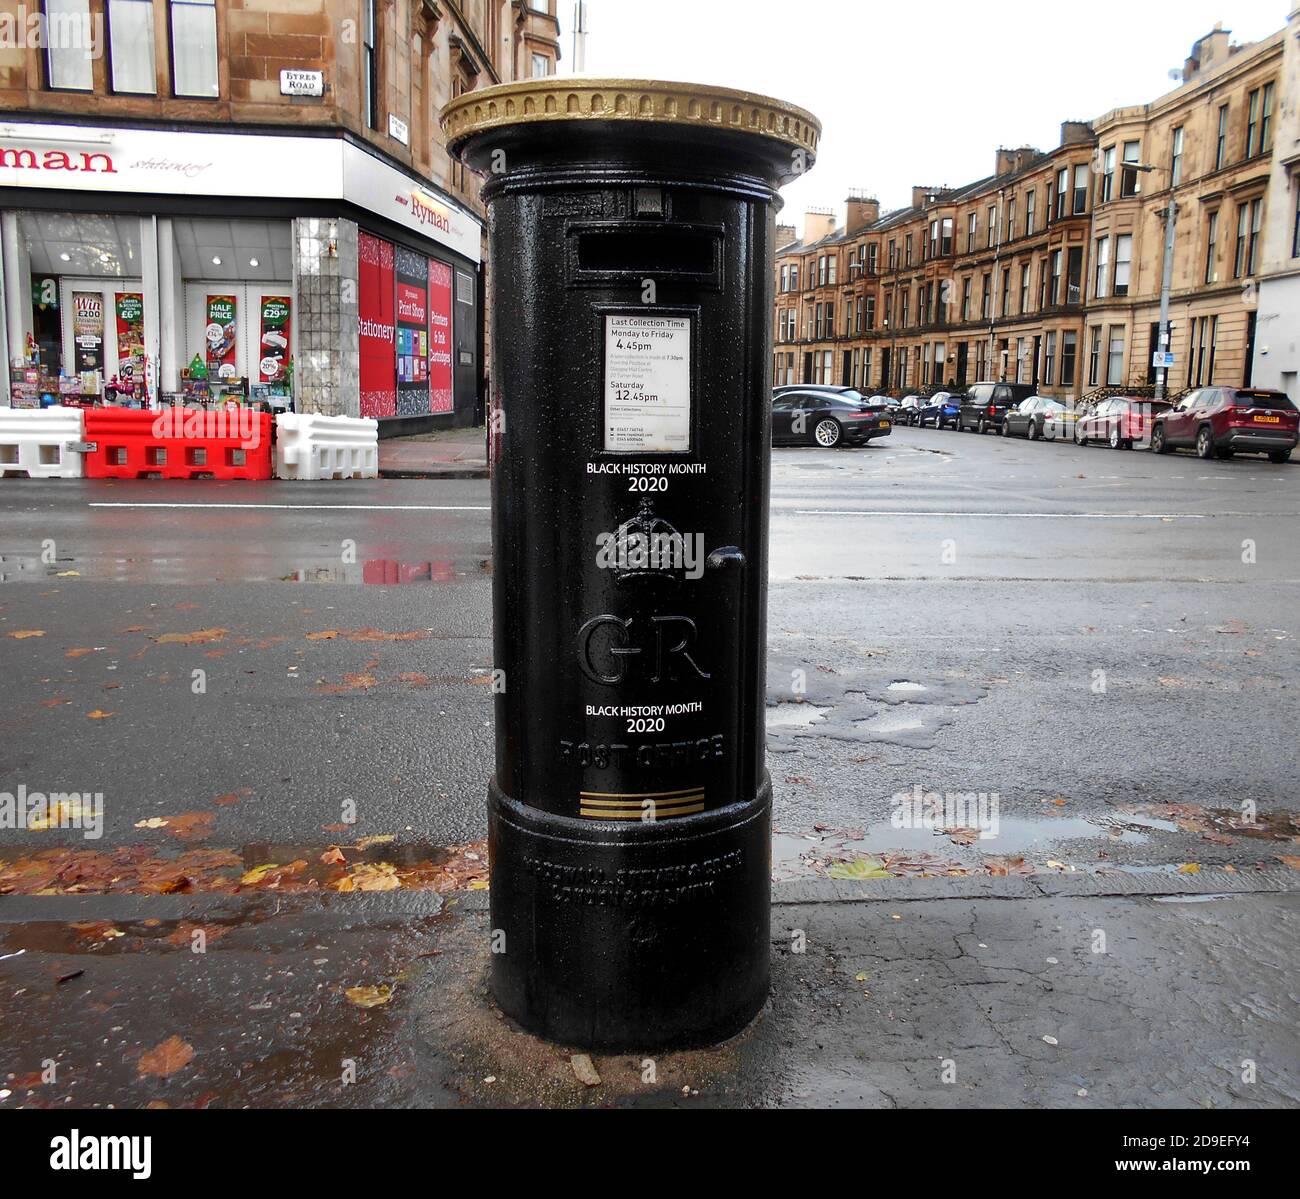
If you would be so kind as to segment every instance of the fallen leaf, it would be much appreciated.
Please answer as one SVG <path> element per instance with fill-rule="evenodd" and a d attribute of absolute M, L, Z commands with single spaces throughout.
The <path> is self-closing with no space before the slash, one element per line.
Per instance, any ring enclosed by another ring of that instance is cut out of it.
<path fill-rule="evenodd" d="M 6 636 L 15 639 L 25 639 L 39 637 L 43 637 L 45 634 L 44 630 L 18 630 L 6 634 Z"/>
<path fill-rule="evenodd" d="M 364 836 L 355 843 L 355 849 L 362 850 L 374 845 L 391 843 L 395 841 L 395 835 L 391 834 Z"/>
<path fill-rule="evenodd" d="M 837 862 L 832 864 L 828 870 L 828 877 L 832 879 L 854 881 L 876 878 L 889 878 L 889 873 L 883 868 L 884 862 L 879 858 L 868 855 L 854 858 L 851 862 Z"/>
<path fill-rule="evenodd" d="M 67 651 L 64 657 L 71 658 L 78 658 L 95 652 L 94 647 L 77 647 Z"/>
<path fill-rule="evenodd" d="M 185 841 L 197 841 L 202 840 L 211 835 L 215 814 L 210 812 L 190 812 L 169 819 L 168 826 L 169 834 Z"/>
<path fill-rule="evenodd" d="M 377 986 L 356 986 L 348 989 L 344 992 L 348 1000 L 355 1005 L 364 1008 L 371 1008 L 387 1004 L 393 996 L 393 988 L 387 984 L 382 984 Z"/>
<path fill-rule="evenodd" d="M 1283 864 L 1293 869 L 1300 869 L 1300 856 L 1288 855 L 1276 855 Z"/>
<path fill-rule="evenodd" d="M 138 1063 L 138 1072 L 142 1075 L 168 1076 L 185 1067 L 194 1058 L 194 1051 L 192 1046 L 174 1035 L 152 1049 L 142 1054 Z"/>
<path fill-rule="evenodd" d="M 55 576 L 60 578 L 67 577 L 80 577 L 80 572 L 75 570 L 57 571 Z"/>
<path fill-rule="evenodd" d="M 169 824 L 167 819 L 159 817 L 154 817 L 134 823 L 134 827 L 138 829 L 157 829 L 165 827 Z"/>
<path fill-rule="evenodd" d="M 320 857 L 320 863 L 327 865 L 341 865 L 346 863 L 346 859 L 338 847 L 329 847 Z"/>
<path fill-rule="evenodd" d="M 1196 863 L 1183 863 L 1178 868 L 1178 873 L 1187 874 L 1196 874 L 1200 872 L 1201 866 Z"/>
<path fill-rule="evenodd" d="M 575 1075 L 580 1082 L 589 1087 L 599 1086 L 602 1080 L 596 1068 L 589 1055 L 585 1054 L 576 1054 L 571 1057 L 570 1062 Z"/>
<path fill-rule="evenodd" d="M 163 634 L 153 639 L 156 643 L 165 644 L 181 644 L 186 645 L 211 643 L 222 639 L 226 634 L 227 630 L 223 628 L 210 628 L 187 633 L 169 633 Z"/>
<path fill-rule="evenodd" d="M 89 719 L 100 720 L 112 717 L 116 713 L 96 708 L 87 714 Z"/>

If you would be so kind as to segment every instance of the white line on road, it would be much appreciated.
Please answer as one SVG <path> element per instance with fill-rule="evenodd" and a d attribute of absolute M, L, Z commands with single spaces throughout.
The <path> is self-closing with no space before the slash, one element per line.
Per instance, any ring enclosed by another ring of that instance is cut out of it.
<path fill-rule="evenodd" d="M 238 509 L 279 510 L 359 510 L 382 511 L 490 511 L 490 506 L 405 505 L 329 504 L 222 503 L 138 502 L 92 502 L 87 505 L 93 508 L 167 509 Z"/>
<path fill-rule="evenodd" d="M 929 518 L 1046 519 L 1144 520 L 1204 520 L 1210 518 L 1203 514 L 1064 513 L 943 512 L 882 510 L 878 511 L 849 510 L 795 510 L 794 515 L 845 517 L 843 516 Z"/>

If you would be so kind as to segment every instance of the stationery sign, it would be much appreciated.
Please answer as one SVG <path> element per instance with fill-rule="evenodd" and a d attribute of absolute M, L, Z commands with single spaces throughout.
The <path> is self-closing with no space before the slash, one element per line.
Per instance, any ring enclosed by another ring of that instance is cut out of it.
<path fill-rule="evenodd" d="M 431 259 L 428 265 L 429 355 L 429 389 L 431 413 L 451 413 L 453 409 L 452 341 L 452 269 L 447 264 Z"/>
<path fill-rule="evenodd" d="M 105 328 L 104 304 L 102 294 L 94 292 L 72 292 L 73 316 L 73 334 L 75 349 L 76 369 L 78 373 L 103 370 L 103 343 Z"/>
<path fill-rule="evenodd" d="M 206 363 L 209 379 L 231 379 L 237 377 L 238 371 L 236 363 L 236 324 L 237 302 L 233 295 L 224 294 L 206 296 Z"/>
<path fill-rule="evenodd" d="M 636 315 L 605 315 L 604 447 L 607 452 L 642 453 L 689 452 L 691 408 L 690 369 L 691 322 L 689 318 Z"/>
<path fill-rule="evenodd" d="M 360 393 L 360 415 L 368 418 L 391 417 L 397 412 L 394 365 L 395 316 L 394 311 L 394 244 L 362 231 L 358 236 L 359 270 L 358 317 L 359 321 Z"/>
<path fill-rule="evenodd" d="M 291 337 L 291 301 L 289 297 L 277 296 L 263 296 L 261 303 L 258 381 L 265 383 L 284 383 Z"/>
<path fill-rule="evenodd" d="M 394 258 L 394 273 L 396 288 L 396 347 L 397 415 L 404 416 L 428 414 L 430 410 L 429 381 L 428 262 L 425 256 L 398 246 Z"/>

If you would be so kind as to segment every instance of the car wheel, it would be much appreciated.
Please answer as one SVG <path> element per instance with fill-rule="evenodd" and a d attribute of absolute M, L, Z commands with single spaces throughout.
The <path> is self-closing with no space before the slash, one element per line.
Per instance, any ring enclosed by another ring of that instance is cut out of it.
<path fill-rule="evenodd" d="M 837 421 L 832 418 L 824 418 L 817 423 L 813 431 L 814 443 L 822 448 L 833 448 L 839 444 L 842 434 L 841 427 Z"/>
<path fill-rule="evenodd" d="M 1214 456 L 1214 450 L 1212 432 L 1208 426 L 1204 426 L 1198 432 L 1196 442 L 1196 452 L 1199 459 L 1208 460 Z"/>
<path fill-rule="evenodd" d="M 1034 441 L 1038 440 L 1040 433 L 1036 422 L 1031 419 L 1027 428 L 1027 440 Z"/>
<path fill-rule="evenodd" d="M 1075 444 L 1079 446 L 1085 446 L 1087 443 L 1087 435 L 1081 424 L 1076 424 L 1073 433 L 1073 439 Z"/>
<path fill-rule="evenodd" d="M 1118 425 L 1112 425 L 1109 432 L 1108 441 L 1110 448 L 1118 450 L 1124 448 L 1124 442 L 1120 435 L 1120 431 Z"/>
<path fill-rule="evenodd" d="M 988 428 L 988 422 L 982 417 L 978 422 L 976 429 L 977 433 L 982 435 L 986 433 Z"/>
<path fill-rule="evenodd" d="M 1171 452 L 1171 448 L 1168 444 L 1164 428 L 1160 423 L 1154 426 L 1151 436 L 1151 443 L 1150 448 L 1153 453 L 1163 455 Z"/>
<path fill-rule="evenodd" d="M 1283 464 L 1289 461 L 1292 451 L 1288 450 L 1278 450 L 1269 452 L 1268 457 L 1270 462 L 1277 464 Z"/>

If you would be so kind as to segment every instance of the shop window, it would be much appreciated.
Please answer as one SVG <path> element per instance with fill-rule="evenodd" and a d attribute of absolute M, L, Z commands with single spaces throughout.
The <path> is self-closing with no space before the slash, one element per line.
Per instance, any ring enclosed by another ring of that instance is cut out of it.
<path fill-rule="evenodd" d="M 157 88 L 156 79 L 153 0 L 107 0 L 109 47 L 110 85 L 115 93 L 155 95 Z"/>
<path fill-rule="evenodd" d="M 93 58 L 96 45 L 88 0 L 44 0 L 45 21 L 48 27 L 59 31 L 59 36 L 46 39 L 50 44 L 46 48 L 46 82 L 49 89 L 88 91 L 93 89 Z"/>
<path fill-rule="evenodd" d="M 174 95 L 181 97 L 217 98 L 219 94 L 217 59 L 217 26 L 215 0 L 171 0 L 170 12 Z"/>

